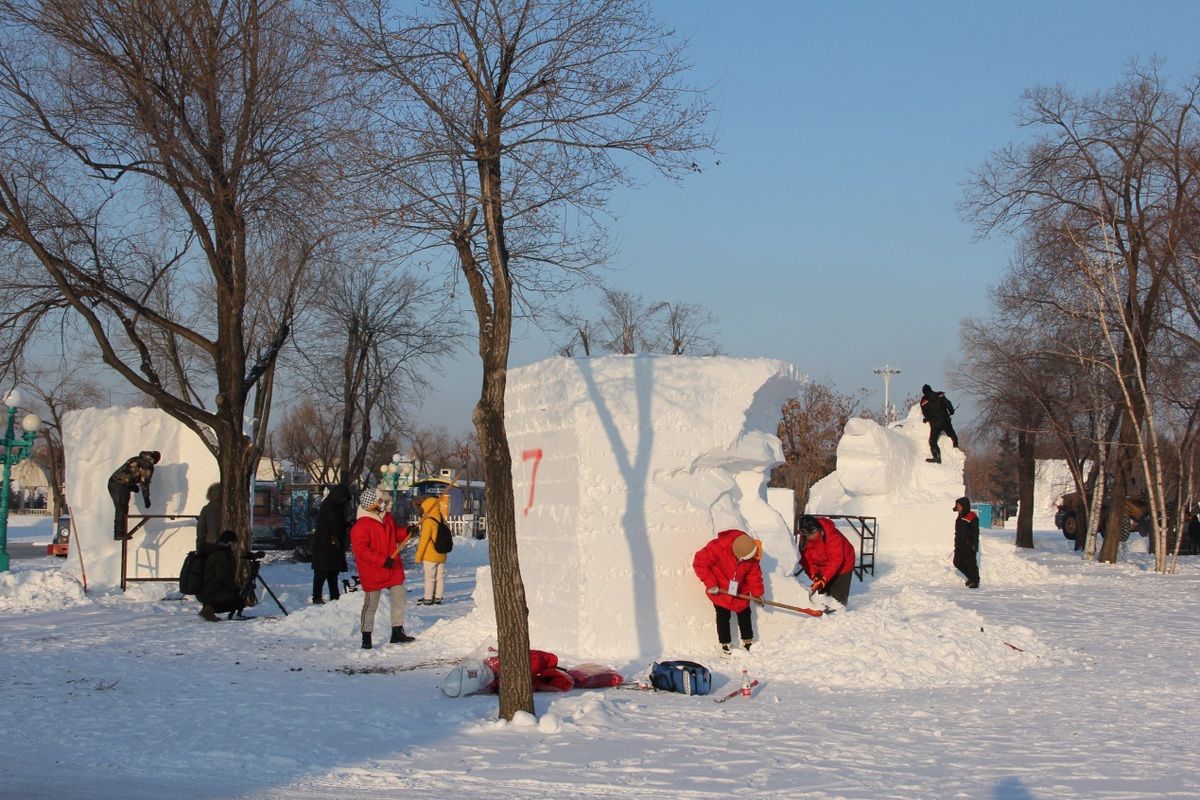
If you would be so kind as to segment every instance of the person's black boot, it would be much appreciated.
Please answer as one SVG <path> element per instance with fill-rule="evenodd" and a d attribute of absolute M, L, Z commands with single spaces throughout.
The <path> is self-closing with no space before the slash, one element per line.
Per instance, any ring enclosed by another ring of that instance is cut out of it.
<path fill-rule="evenodd" d="M 364 632 L 362 635 L 362 642 L 361 649 L 373 649 L 372 640 L 372 633 L 368 632 Z"/>
<path fill-rule="evenodd" d="M 403 626 L 393 626 L 392 631 L 391 638 L 389 643 L 407 643 L 415 640 L 415 637 L 412 637 L 405 634 Z"/>

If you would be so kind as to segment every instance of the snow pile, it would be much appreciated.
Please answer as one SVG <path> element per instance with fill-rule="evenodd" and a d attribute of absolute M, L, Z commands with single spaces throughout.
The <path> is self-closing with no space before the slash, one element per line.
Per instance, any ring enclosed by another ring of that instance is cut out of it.
<path fill-rule="evenodd" d="M 1027 668 L 1033 658 L 1048 658 L 1052 652 L 1026 627 L 988 624 L 981 615 L 911 585 L 877 599 L 870 597 L 853 606 L 853 611 L 815 619 L 795 619 L 793 635 L 781 642 L 765 642 L 755 646 L 763 651 L 756 672 L 778 681 L 795 680 L 798 674 L 815 688 L 831 689 L 866 688 L 910 688 L 978 685 Z"/>
<path fill-rule="evenodd" d="M 783 602 L 798 601 L 805 596 L 789 573 L 796 562 L 788 520 L 766 502 L 765 484 L 771 467 L 783 461 L 776 433 L 782 403 L 800 389 L 803 379 L 793 367 L 777 360 L 648 356 L 620 356 L 588 359 L 551 359 L 509 372 L 506 400 L 508 437 L 512 454 L 520 562 L 528 605 L 531 639 L 540 647 L 613 659 L 707 646 L 714 638 L 713 610 L 690 566 L 694 553 L 723 528 L 742 528 L 763 541 L 767 593 Z M 768 618 L 761 623 L 766 636 L 776 623 Z"/>
<path fill-rule="evenodd" d="M 108 477 L 129 458 L 144 450 L 159 450 L 162 458 L 155 470 L 150 489 L 152 507 L 147 511 L 138 493 L 130 498 L 130 529 L 140 521 L 131 515 L 196 515 L 205 503 L 206 487 L 220 479 L 215 458 L 195 433 L 158 408 L 90 408 L 65 413 L 63 423 L 66 493 L 75 528 L 64 569 L 78 575 L 79 567 L 77 548 L 81 549 L 89 587 L 119 587 L 121 574 L 121 543 L 113 538 L 114 507 L 107 490 Z M 140 578 L 177 578 L 184 557 L 195 546 L 195 520 L 185 516 L 174 520 L 150 518 L 128 543 L 127 576 Z"/>
<path fill-rule="evenodd" d="M 40 611 L 64 608 L 89 602 L 86 597 L 81 584 L 61 570 L 27 569 L 19 562 L 13 562 L 9 570 L 0 574 L 0 611 Z"/>
<path fill-rule="evenodd" d="M 859 418 L 849 420 L 837 449 L 837 470 L 812 486 L 806 510 L 813 514 L 874 516 L 878 521 L 877 553 L 898 553 L 906 551 L 938 552 L 946 549 L 946 529 L 952 530 L 954 501 L 965 493 L 962 479 L 965 459 L 962 451 L 952 447 L 948 436 L 941 439 L 942 464 L 927 463 L 929 426 L 922 421 L 919 406 L 914 405 L 906 418 L 883 427 L 871 420 Z"/>

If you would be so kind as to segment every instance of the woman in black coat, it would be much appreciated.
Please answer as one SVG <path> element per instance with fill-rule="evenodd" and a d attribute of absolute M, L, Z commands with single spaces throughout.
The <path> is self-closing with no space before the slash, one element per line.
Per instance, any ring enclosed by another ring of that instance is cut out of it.
<path fill-rule="evenodd" d="M 323 604 L 323 585 L 327 583 L 331 600 L 339 600 L 338 574 L 347 570 L 346 552 L 348 545 L 348 527 L 346 509 L 350 496 L 348 489 L 339 484 L 330 487 L 329 492 L 319 507 L 311 550 L 313 575 L 313 604 Z"/>

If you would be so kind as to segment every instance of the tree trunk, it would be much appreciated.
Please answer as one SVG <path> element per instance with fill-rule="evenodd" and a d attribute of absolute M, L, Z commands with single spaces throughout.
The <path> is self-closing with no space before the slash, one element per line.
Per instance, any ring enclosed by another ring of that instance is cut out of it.
<path fill-rule="evenodd" d="M 478 161 L 484 227 L 487 239 L 492 288 L 490 314 L 481 300 L 482 289 L 477 282 L 471 287 L 480 325 L 480 352 L 483 363 L 483 387 L 473 416 L 484 462 L 489 548 L 500 660 L 499 716 L 510 721 L 519 710 L 534 714 L 530 663 L 527 603 L 520 571 L 515 526 L 515 505 L 513 497 L 511 460 L 504 419 L 506 377 L 511 339 L 512 315 L 512 289 L 504 227 L 499 133 L 500 119 L 492 118 L 488 129 L 494 133 L 479 144 L 486 156 Z M 477 272 L 467 280 L 479 280 Z"/>
<path fill-rule="evenodd" d="M 251 487 L 257 467 L 257 454 L 250 439 L 239 430 L 223 426 L 217 433 L 218 443 L 217 459 L 222 489 L 221 516 L 222 530 L 233 530 L 237 536 L 235 551 L 241 556 L 251 551 L 251 531 L 249 521 L 249 510 L 254 498 Z M 240 557 L 237 562 L 236 580 L 240 585 L 249 581 L 249 563 Z"/>
<path fill-rule="evenodd" d="M 1036 433 L 1027 431 L 1017 431 L 1017 442 L 1018 494 L 1019 508 L 1017 517 L 1015 545 L 1021 548 L 1034 548 L 1032 525 L 1036 463 L 1034 456 L 1036 444 Z"/>

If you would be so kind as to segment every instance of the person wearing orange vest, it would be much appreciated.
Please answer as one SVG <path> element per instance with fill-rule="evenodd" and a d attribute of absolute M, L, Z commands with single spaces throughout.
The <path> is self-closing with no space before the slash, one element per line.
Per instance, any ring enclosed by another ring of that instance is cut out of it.
<path fill-rule="evenodd" d="M 953 564 L 966 578 L 965 585 L 969 588 L 978 588 L 980 584 L 978 557 L 980 530 L 978 516 L 971 508 L 969 497 L 963 496 L 955 502 L 954 509 L 958 515 L 955 524 L 955 531 Z"/>

